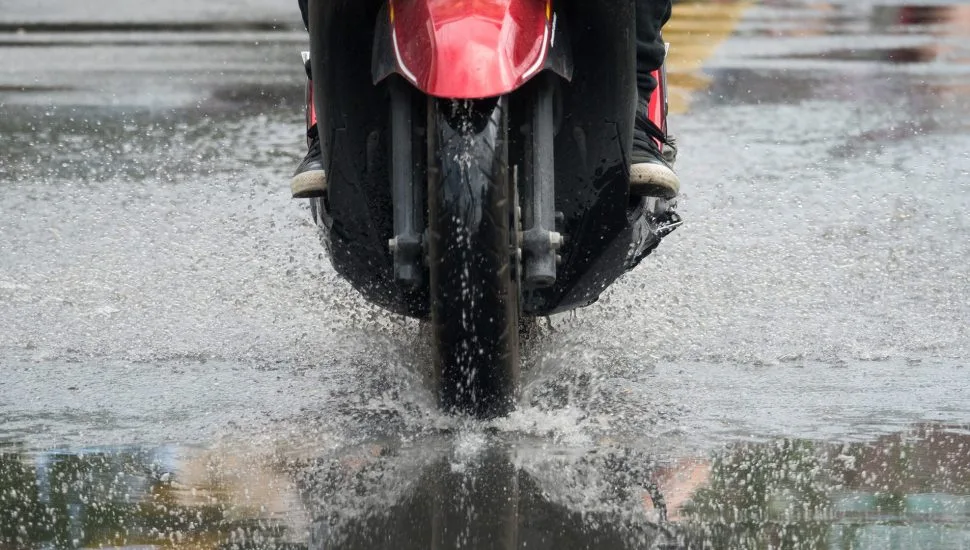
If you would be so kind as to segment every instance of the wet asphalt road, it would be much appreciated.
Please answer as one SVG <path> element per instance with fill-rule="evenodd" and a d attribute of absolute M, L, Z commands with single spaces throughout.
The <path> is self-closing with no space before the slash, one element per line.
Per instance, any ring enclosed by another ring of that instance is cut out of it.
<path fill-rule="evenodd" d="M 523 397 L 511 417 L 485 424 L 440 415 L 422 378 L 428 363 L 427 337 L 416 324 L 387 316 L 362 301 L 330 268 L 303 205 L 288 200 L 285 181 L 301 156 L 302 88 L 298 54 L 305 42 L 295 5 L 283 0 L 162 4 L 35 2 L 13 0 L 0 13 L 0 548 L 129 546 L 285 548 L 970 548 L 970 9 L 959 3 L 763 2 L 757 5 L 679 5 L 668 31 L 672 52 L 686 224 L 592 308 L 554 320 L 528 347 Z"/>

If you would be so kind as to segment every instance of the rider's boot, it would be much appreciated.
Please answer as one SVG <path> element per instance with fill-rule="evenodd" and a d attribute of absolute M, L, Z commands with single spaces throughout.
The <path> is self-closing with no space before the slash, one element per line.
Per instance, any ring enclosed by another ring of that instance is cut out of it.
<path fill-rule="evenodd" d="M 680 180 L 673 170 L 673 164 L 676 153 L 676 147 L 672 140 L 648 117 L 648 102 L 641 98 L 638 103 L 632 148 L 630 176 L 630 190 L 633 195 L 671 199 L 676 197 L 680 190 Z M 661 153 L 661 145 L 665 150 Z"/>
<path fill-rule="evenodd" d="M 315 198 L 324 196 L 327 186 L 327 179 L 324 167 L 321 144 L 319 137 L 318 129 L 313 102 L 313 83 L 309 59 L 304 57 L 304 66 L 307 77 L 307 123 L 308 127 L 307 136 L 308 153 L 297 169 L 291 181 L 291 193 L 293 198 Z"/>
<path fill-rule="evenodd" d="M 316 125 L 312 125 L 307 133 L 308 153 L 297 169 L 291 181 L 291 193 L 293 198 L 315 198 L 324 196 L 327 186 L 327 179 L 323 164 L 321 145 Z"/>

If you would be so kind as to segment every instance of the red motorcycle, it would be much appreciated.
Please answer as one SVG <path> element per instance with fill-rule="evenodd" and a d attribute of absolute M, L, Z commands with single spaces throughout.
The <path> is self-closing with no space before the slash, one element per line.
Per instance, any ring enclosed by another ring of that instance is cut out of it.
<path fill-rule="evenodd" d="M 309 8 L 312 79 L 308 123 L 317 123 L 328 170 L 327 195 L 311 201 L 311 212 L 322 231 L 334 268 L 369 300 L 396 313 L 432 322 L 437 386 L 443 408 L 484 417 L 505 414 L 513 405 L 519 369 L 519 321 L 591 305 L 610 284 L 645 258 L 679 223 L 673 204 L 660 198 L 630 195 L 629 166 L 636 100 L 633 2 L 629 1 L 549 0 L 311 0 Z M 649 110 L 655 123 L 665 130 L 665 91 L 663 70 Z"/>

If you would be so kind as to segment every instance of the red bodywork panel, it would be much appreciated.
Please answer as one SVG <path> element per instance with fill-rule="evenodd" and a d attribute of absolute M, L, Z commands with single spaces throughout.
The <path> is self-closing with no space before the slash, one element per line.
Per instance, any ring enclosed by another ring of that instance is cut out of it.
<path fill-rule="evenodd" d="M 313 81 L 308 79 L 306 89 L 306 115 L 307 127 L 308 129 L 317 124 L 317 117 L 314 99 L 313 96 Z"/>
<path fill-rule="evenodd" d="M 551 0 L 390 0 L 390 14 L 395 52 L 400 72 L 419 89 L 429 95 L 446 98 L 484 98 L 506 94 L 516 89 L 540 71 L 544 65 L 552 36 L 552 21 Z"/>
<path fill-rule="evenodd" d="M 652 122 L 662 131 L 664 135 L 667 135 L 667 117 L 668 103 L 666 81 L 666 72 L 663 67 L 653 72 L 652 75 L 658 84 L 648 101 L 648 118 Z M 656 140 L 658 147 L 662 152 L 664 147 L 663 143 Z"/>

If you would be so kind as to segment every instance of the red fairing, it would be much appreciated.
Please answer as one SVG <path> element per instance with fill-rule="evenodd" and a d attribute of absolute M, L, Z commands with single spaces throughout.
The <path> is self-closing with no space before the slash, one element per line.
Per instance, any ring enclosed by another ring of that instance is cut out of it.
<path fill-rule="evenodd" d="M 651 73 L 658 84 L 649 98 L 648 107 L 648 118 L 659 128 L 666 134 L 666 115 L 667 99 L 665 95 L 665 75 L 663 71 L 659 69 Z"/>
<path fill-rule="evenodd" d="M 306 99 L 306 120 L 308 129 L 317 124 L 317 118 L 313 94 L 313 85 L 312 80 L 307 80 Z"/>
<path fill-rule="evenodd" d="M 399 71 L 424 93 L 442 98 L 481 98 L 502 95 L 513 91 L 540 71 L 545 61 L 552 35 L 551 0 L 390 0 L 390 13 L 394 45 Z"/>
<path fill-rule="evenodd" d="M 657 85 L 648 101 L 648 117 L 666 136 L 667 132 L 667 123 L 666 119 L 668 100 L 666 94 L 666 71 L 662 68 L 651 73 L 658 84 Z M 663 151 L 663 143 L 655 139 L 659 148 Z"/>

